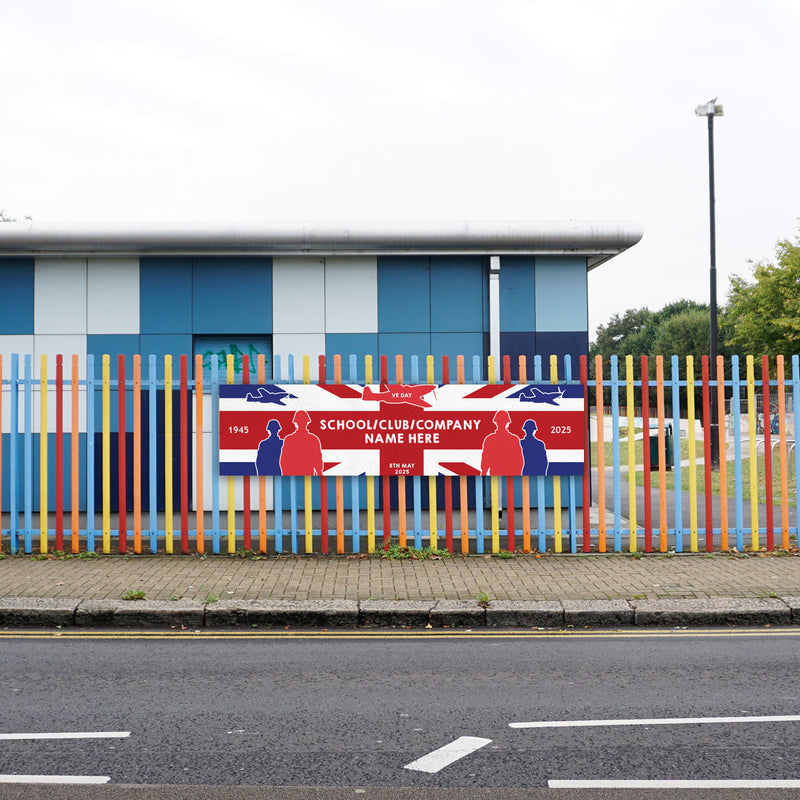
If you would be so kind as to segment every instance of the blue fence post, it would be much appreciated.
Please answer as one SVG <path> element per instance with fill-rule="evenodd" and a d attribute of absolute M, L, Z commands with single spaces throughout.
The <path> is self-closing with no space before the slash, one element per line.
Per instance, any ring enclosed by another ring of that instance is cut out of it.
<path fill-rule="evenodd" d="M 32 523 L 33 501 L 33 462 L 32 419 L 32 357 L 29 353 L 24 358 L 24 506 L 24 550 L 27 554 L 32 552 Z"/>
<path fill-rule="evenodd" d="M 800 542 L 800 458 L 798 458 L 797 441 L 798 426 L 800 423 L 800 359 L 797 355 L 793 355 L 791 360 L 792 366 L 792 389 L 794 429 L 795 449 L 795 479 L 796 527 L 795 532 L 797 537 L 796 541 Z"/>
<path fill-rule="evenodd" d="M 94 354 L 88 353 L 86 363 L 86 415 L 87 421 L 86 446 L 87 472 L 86 487 L 87 541 L 87 551 L 95 552 L 95 387 Z"/>
<path fill-rule="evenodd" d="M 360 524 L 360 509 L 359 476 L 350 476 L 351 488 L 351 514 L 352 536 L 352 549 L 353 553 L 360 553 L 360 537 L 361 533 Z M 357 358 L 355 354 L 350 354 L 349 359 L 349 380 L 351 384 L 357 384 Z M 318 480 L 325 480 L 321 476 Z M 368 476 L 366 480 L 372 480 Z"/>
<path fill-rule="evenodd" d="M 155 354 L 150 354 L 148 360 L 148 394 L 149 432 L 148 436 L 149 452 L 149 544 L 151 553 L 157 553 L 157 535 L 158 531 L 157 508 L 158 487 L 157 482 L 157 407 L 156 403 L 157 395 L 157 379 L 156 358 Z"/>
<path fill-rule="evenodd" d="M 283 554 L 283 488 L 281 475 L 273 477 L 273 492 L 274 538 L 276 553 Z M 273 382 L 281 383 L 281 356 L 277 353 L 273 358 Z"/>
<path fill-rule="evenodd" d="M 680 391 L 679 360 L 678 356 L 671 356 L 671 384 L 672 406 L 673 438 L 674 490 L 673 488 L 675 537 L 675 552 L 683 552 L 683 536 L 684 532 L 682 514 L 682 486 L 681 453 L 680 441 L 681 437 L 680 426 Z"/>
<path fill-rule="evenodd" d="M 621 505 L 621 474 L 619 436 L 619 399 L 618 395 L 619 383 L 618 357 L 613 354 L 610 358 L 610 378 L 612 429 L 612 456 L 613 478 L 613 503 L 614 525 L 614 552 L 620 552 L 622 548 Z"/>
<path fill-rule="evenodd" d="M 212 472 L 211 476 L 212 516 L 212 550 L 213 554 L 219 554 L 221 533 L 220 528 L 219 486 L 220 481 L 219 472 L 219 360 L 217 354 L 212 354 L 211 359 L 211 460 Z"/>
<path fill-rule="evenodd" d="M 19 544 L 18 493 L 19 489 L 18 450 L 18 406 L 19 356 L 15 352 L 11 357 L 11 368 L 8 380 L 10 413 L 9 428 L 9 494 L 10 492 L 9 507 L 10 518 L 9 522 L 10 548 L 12 553 L 18 553 Z"/>
<path fill-rule="evenodd" d="M 735 505 L 737 550 L 742 551 L 744 547 L 744 520 L 742 474 L 741 412 L 741 389 L 739 365 L 739 358 L 736 354 L 731 359 L 732 389 L 732 407 L 731 412 L 734 431 L 734 448 L 735 456 L 734 460 L 735 478 Z"/>
<path fill-rule="evenodd" d="M 475 531 L 476 541 L 476 553 L 483 554 L 485 549 L 484 506 L 484 478 L 480 475 L 474 476 L 475 496 L 475 513 L 476 527 Z M 480 379 L 481 373 L 481 357 L 476 355 L 472 359 L 472 384 L 478 384 L 482 381 Z"/>
<path fill-rule="evenodd" d="M 576 477 L 570 474 L 568 484 L 569 488 L 568 511 L 570 538 L 570 553 L 577 553 L 577 529 L 576 506 Z M 565 381 L 568 383 L 573 383 L 572 364 L 570 353 L 564 356 L 564 371 Z"/>
<path fill-rule="evenodd" d="M 541 553 L 546 551 L 546 536 L 548 531 L 546 517 L 546 476 L 536 476 L 537 504 L 537 519 L 538 549 Z M 542 384 L 542 356 L 538 354 L 534 356 L 534 371 L 533 382 L 536 384 Z"/>
<path fill-rule="evenodd" d="M 290 487 L 290 512 L 291 534 L 291 549 L 293 554 L 298 554 L 298 514 L 297 491 L 297 483 L 299 479 L 296 475 L 289 477 Z M 289 383 L 294 384 L 295 382 L 294 356 L 290 353 L 288 356 L 288 377 Z"/>
<path fill-rule="evenodd" d="M 413 479 L 414 521 L 414 539 L 416 548 L 421 548 L 422 526 L 421 497 L 421 478 L 417 474 Z M 419 384 L 419 359 L 418 355 L 411 355 L 411 384 Z"/>
<path fill-rule="evenodd" d="M 19 548 L 19 522 L 18 493 L 19 489 L 18 430 L 19 412 L 18 408 L 19 372 L 19 356 L 15 352 L 11 357 L 10 396 L 10 419 L 9 428 L 10 432 L 9 473 L 10 501 L 10 540 L 12 553 L 17 553 Z"/>

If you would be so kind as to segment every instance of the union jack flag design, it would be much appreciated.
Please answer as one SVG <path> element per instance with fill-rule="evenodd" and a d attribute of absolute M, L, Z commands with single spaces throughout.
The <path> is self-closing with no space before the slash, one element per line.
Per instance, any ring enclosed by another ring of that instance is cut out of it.
<path fill-rule="evenodd" d="M 583 473 L 585 434 L 583 386 L 562 384 L 419 385 L 242 385 L 219 386 L 220 475 L 452 475 L 579 475 Z"/>

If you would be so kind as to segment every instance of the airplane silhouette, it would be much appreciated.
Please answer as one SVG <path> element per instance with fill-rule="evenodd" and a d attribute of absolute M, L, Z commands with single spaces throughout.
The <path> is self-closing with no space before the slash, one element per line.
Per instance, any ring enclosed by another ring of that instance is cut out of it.
<path fill-rule="evenodd" d="M 431 404 L 421 399 L 435 390 L 436 386 L 420 385 L 401 385 L 393 389 L 389 389 L 388 385 L 381 385 L 381 392 L 375 392 L 368 385 L 364 389 L 362 399 L 366 401 L 377 401 L 389 404 L 406 404 L 421 408 L 430 408 Z"/>
<path fill-rule="evenodd" d="M 281 406 L 285 406 L 284 399 L 297 399 L 295 396 L 276 386 L 258 386 L 255 392 L 248 392 L 244 399 L 249 402 L 270 403 L 274 403 Z"/>
<path fill-rule="evenodd" d="M 523 402 L 533 402 L 558 406 L 560 401 L 564 395 L 563 387 L 553 391 L 546 391 L 534 386 L 526 386 L 518 392 L 509 396 L 509 399 L 517 399 Z"/>

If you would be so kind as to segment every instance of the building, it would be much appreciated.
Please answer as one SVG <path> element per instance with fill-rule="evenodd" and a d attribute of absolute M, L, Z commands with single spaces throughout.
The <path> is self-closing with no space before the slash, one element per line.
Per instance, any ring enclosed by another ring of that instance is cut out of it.
<path fill-rule="evenodd" d="M 294 359 L 294 378 L 301 378 L 300 358 L 309 354 L 312 380 L 316 380 L 318 355 L 327 354 L 327 379 L 332 379 L 333 354 L 345 356 L 344 380 L 350 380 L 348 355 L 356 355 L 355 381 L 364 381 L 364 355 L 389 355 L 391 381 L 395 355 L 405 356 L 404 381 L 425 380 L 424 357 L 433 354 L 437 381 L 441 380 L 441 356 L 480 357 L 481 379 L 486 379 L 486 355 L 510 355 L 515 366 L 519 355 L 573 357 L 588 353 L 588 272 L 641 239 L 641 229 L 631 222 L 343 223 L 216 223 L 116 224 L 0 222 L 0 351 L 3 368 L 3 497 L 9 498 L 10 424 L 8 381 L 11 354 L 31 355 L 31 380 L 37 378 L 43 354 L 51 371 L 57 354 L 78 355 L 82 381 L 88 356 L 94 356 L 96 376 L 103 354 L 111 355 L 111 381 L 115 381 L 117 355 L 195 355 L 230 354 L 249 354 L 254 375 L 256 355 L 265 355 L 268 379 L 278 355 L 283 369 L 274 379 L 288 381 L 289 355 Z M 86 479 L 86 409 L 81 408 L 81 483 Z M 412 355 L 420 356 L 419 378 L 409 372 Z M 30 432 L 36 439 L 38 410 L 33 412 Z M 100 388 L 95 391 L 96 416 L 100 415 Z M 47 425 L 55 431 L 51 402 Z M 49 461 L 55 458 L 55 447 L 45 450 Z"/>

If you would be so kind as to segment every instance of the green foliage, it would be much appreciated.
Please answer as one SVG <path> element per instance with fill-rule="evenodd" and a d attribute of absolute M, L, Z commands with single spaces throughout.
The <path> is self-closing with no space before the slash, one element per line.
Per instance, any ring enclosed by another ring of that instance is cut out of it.
<path fill-rule="evenodd" d="M 776 263 L 758 262 L 753 263 L 753 282 L 749 282 L 740 276 L 732 276 L 728 300 L 728 312 L 734 327 L 730 343 L 743 353 L 764 353 L 770 355 L 782 354 L 787 356 L 800 352 L 800 236 L 793 243 L 785 239 L 776 244 Z"/>
<path fill-rule="evenodd" d="M 205 599 L 205 604 L 211 604 L 219 601 L 219 597 L 215 594 L 211 593 L 209 593 Z"/>
<path fill-rule="evenodd" d="M 682 356 L 691 355 L 698 359 L 709 352 L 710 341 L 709 337 L 710 323 L 708 310 L 690 309 L 662 319 L 655 329 L 649 355 L 677 355 Z"/>
<path fill-rule="evenodd" d="M 709 306 L 691 300 L 683 299 L 668 304 L 658 311 L 654 312 L 646 308 L 628 309 L 623 315 L 615 314 L 606 325 L 598 326 L 595 340 L 590 347 L 590 356 L 601 355 L 605 357 L 616 355 L 622 357 L 629 355 L 636 357 L 646 355 L 652 358 L 658 355 L 700 356 L 707 353 L 709 348 Z"/>
<path fill-rule="evenodd" d="M 479 606 L 485 609 L 489 607 L 490 603 L 490 599 L 487 593 L 483 593 L 476 597 L 476 601 Z"/>
<path fill-rule="evenodd" d="M 650 351 L 647 345 L 648 332 L 652 325 L 653 314 L 648 308 L 627 309 L 622 316 L 614 314 L 606 325 L 600 325 L 596 330 L 596 337 L 590 348 L 590 356 L 601 355 L 605 356 L 614 355 L 642 355 Z"/>
<path fill-rule="evenodd" d="M 420 548 L 410 547 L 401 547 L 398 543 L 391 542 L 386 550 L 380 552 L 380 557 L 385 559 L 400 560 L 437 560 L 451 557 L 450 551 L 429 547 Z"/>
<path fill-rule="evenodd" d="M 131 601 L 146 600 L 146 595 L 143 590 L 129 590 L 124 594 L 122 595 L 122 599 L 127 601 Z"/>

